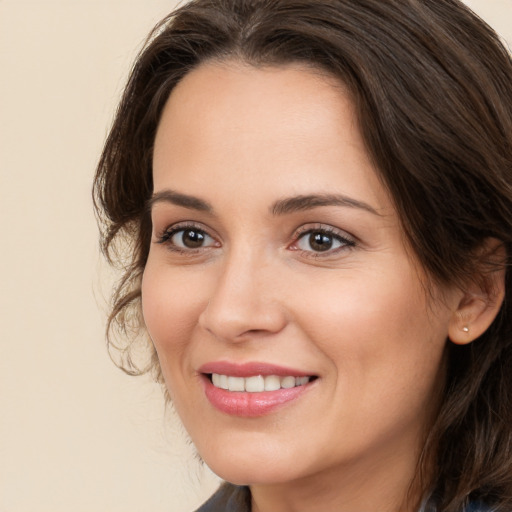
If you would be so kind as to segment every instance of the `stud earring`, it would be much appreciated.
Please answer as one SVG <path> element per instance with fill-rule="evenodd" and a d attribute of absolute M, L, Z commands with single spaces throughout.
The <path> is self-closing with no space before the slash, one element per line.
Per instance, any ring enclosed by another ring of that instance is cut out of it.
<path fill-rule="evenodd" d="M 462 329 L 465 333 L 469 333 L 469 329 L 470 330 L 468 326 L 464 326 Z"/>

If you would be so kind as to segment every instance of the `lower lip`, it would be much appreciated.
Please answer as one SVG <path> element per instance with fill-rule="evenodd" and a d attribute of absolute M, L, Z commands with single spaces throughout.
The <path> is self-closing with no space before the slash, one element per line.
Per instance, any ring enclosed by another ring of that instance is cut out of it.
<path fill-rule="evenodd" d="M 253 392 L 233 392 L 223 389 L 215 387 L 208 377 L 204 376 L 205 395 L 214 407 L 224 413 L 235 416 L 244 417 L 256 417 L 271 413 L 286 404 L 299 398 L 311 385 L 308 384 L 287 389 L 280 389 L 275 391 Z"/>

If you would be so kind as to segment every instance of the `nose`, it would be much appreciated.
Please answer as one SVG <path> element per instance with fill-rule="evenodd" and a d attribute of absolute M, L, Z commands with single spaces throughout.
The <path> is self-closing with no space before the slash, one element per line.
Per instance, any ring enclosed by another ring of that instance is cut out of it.
<path fill-rule="evenodd" d="M 285 326 L 287 321 L 284 307 L 280 295 L 279 279 L 278 271 L 272 263 L 263 263 L 260 258 L 249 255 L 245 250 L 243 254 L 230 256 L 218 271 L 218 277 L 214 282 L 208 303 L 199 318 L 199 325 L 219 340 L 230 342 L 240 342 L 245 340 L 263 337 L 280 332 Z"/>

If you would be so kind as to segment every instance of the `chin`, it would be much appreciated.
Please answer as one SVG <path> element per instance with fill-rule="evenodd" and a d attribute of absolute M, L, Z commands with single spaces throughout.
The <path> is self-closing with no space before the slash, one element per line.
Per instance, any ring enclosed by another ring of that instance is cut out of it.
<path fill-rule="evenodd" d="M 256 467 L 256 464 L 247 461 L 243 466 L 236 466 L 232 464 L 225 466 L 213 466 L 208 465 L 213 472 L 223 480 L 236 485 L 272 485 L 279 484 L 295 480 L 293 476 L 280 471 L 276 471 L 275 468 L 270 469 L 268 468 Z"/>
<path fill-rule="evenodd" d="M 222 453 L 213 453 L 201 454 L 204 461 L 215 474 L 224 480 L 236 485 L 269 485 L 282 483 L 295 480 L 300 478 L 300 469 L 297 465 L 297 457 L 291 459 L 281 452 L 270 447 L 268 450 L 227 450 Z M 278 460 L 275 455 L 279 454 Z"/>

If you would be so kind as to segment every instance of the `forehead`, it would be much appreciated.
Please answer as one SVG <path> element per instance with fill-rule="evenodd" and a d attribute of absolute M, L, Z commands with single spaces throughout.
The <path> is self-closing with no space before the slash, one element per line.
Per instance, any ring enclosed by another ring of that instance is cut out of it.
<path fill-rule="evenodd" d="M 296 188 L 295 193 L 308 193 L 300 188 L 320 188 L 322 192 L 332 192 L 330 188 L 340 185 L 347 190 L 337 191 L 371 199 L 378 210 L 390 204 L 372 164 L 360 133 L 352 101 L 343 84 L 334 78 L 314 69 L 299 65 L 260 68 L 234 62 L 221 63 L 209 62 L 190 72 L 174 89 L 165 107 L 157 133 L 154 152 L 154 175 L 155 191 L 168 185 L 171 180 L 174 188 L 181 183 L 187 186 L 206 182 L 222 182 L 228 189 L 230 184 L 239 191 L 244 184 L 250 189 L 266 183 L 276 190 L 283 188 Z"/>

